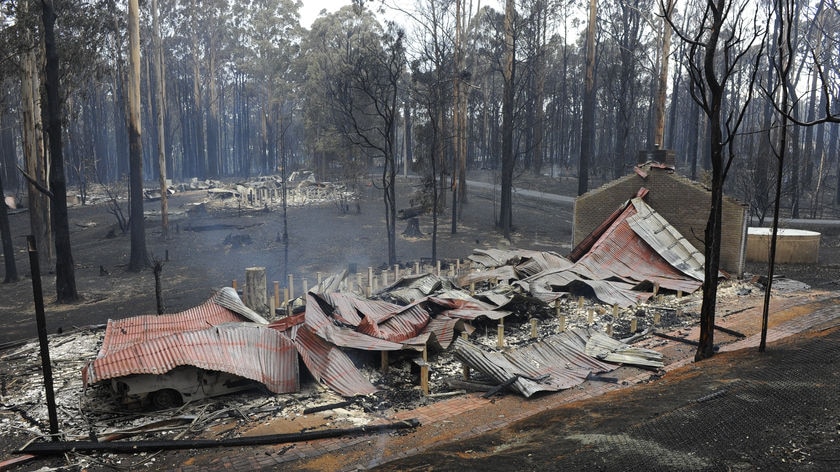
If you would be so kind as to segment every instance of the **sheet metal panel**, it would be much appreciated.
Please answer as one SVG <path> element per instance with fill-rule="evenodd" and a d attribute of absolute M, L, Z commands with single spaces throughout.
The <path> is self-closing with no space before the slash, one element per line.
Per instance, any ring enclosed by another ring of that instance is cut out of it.
<path fill-rule="evenodd" d="M 634 365 L 648 367 L 660 368 L 664 366 L 663 359 L 663 355 L 657 351 L 631 346 L 609 337 L 597 330 L 589 329 L 588 332 L 589 338 L 586 343 L 585 350 L 586 354 L 609 362 Z"/>
<path fill-rule="evenodd" d="M 271 391 L 277 393 L 293 392 L 299 390 L 299 380 L 296 348 L 291 340 L 280 332 L 255 323 L 236 322 L 218 325 L 207 329 L 179 332 L 151 339 L 99 357 L 87 365 L 82 375 L 86 385 L 103 380 L 135 374 L 162 374 L 182 365 L 189 365 L 208 370 L 226 372 L 263 383 Z"/>
<path fill-rule="evenodd" d="M 323 339 L 337 346 L 366 350 L 377 350 L 381 351 L 398 350 L 403 348 L 402 344 L 380 339 L 343 327 L 336 326 L 315 297 L 310 292 L 307 296 L 307 302 L 305 314 L 305 325 L 309 327 Z"/>
<path fill-rule="evenodd" d="M 314 332 L 311 327 L 304 325 L 299 325 L 292 328 L 292 338 L 304 363 L 312 374 L 315 379 L 325 384 L 340 395 L 347 397 L 372 394 L 378 391 L 361 373 L 355 366 L 346 354 L 337 347 L 327 342 Z"/>
<path fill-rule="evenodd" d="M 108 320 L 102 346 L 98 356 L 104 356 L 132 345 L 145 342 L 155 338 L 185 331 L 199 330 L 224 323 L 242 321 L 242 317 L 228 309 L 217 304 L 211 299 L 203 304 L 175 314 L 153 315 L 143 315 L 116 320 Z"/>
<path fill-rule="evenodd" d="M 574 263 L 556 253 L 550 252 L 534 252 L 514 267 L 518 274 L 519 273 L 521 277 L 526 278 L 546 270 L 555 269 L 569 269 Z"/>
<path fill-rule="evenodd" d="M 509 353 L 502 353 L 494 351 L 485 351 L 463 339 L 457 338 L 454 344 L 454 355 L 472 368 L 486 375 L 501 384 L 514 376 L 518 376 L 511 387 L 528 397 L 540 391 L 556 391 L 570 388 L 583 382 L 591 371 L 567 366 L 537 363 L 514 356 L 510 357 Z"/>
<path fill-rule="evenodd" d="M 591 372 L 599 373 L 614 370 L 616 366 L 602 361 L 586 353 L 586 343 L 590 336 L 590 332 L 586 330 L 573 330 L 551 336 L 524 347 L 504 352 L 484 350 L 462 339 L 455 339 L 455 355 L 473 368 L 501 383 L 517 375 L 520 376 L 512 386 L 527 397 L 539 391 L 555 391 L 571 388 L 583 382 Z"/>
<path fill-rule="evenodd" d="M 236 290 L 231 287 L 224 287 L 219 290 L 213 298 L 213 302 L 230 310 L 240 315 L 253 322 L 261 324 L 267 324 L 268 321 L 243 303 Z"/>
<path fill-rule="evenodd" d="M 640 198 L 633 198 L 632 203 L 636 210 L 636 214 L 628 217 L 627 221 L 631 228 L 667 261 L 672 266 L 686 275 L 702 282 L 705 276 L 704 271 L 704 256 L 679 232 Z"/>
<path fill-rule="evenodd" d="M 394 316 L 405 308 L 402 306 L 379 300 L 374 300 L 362 298 L 352 294 L 340 293 L 336 292 L 327 294 L 320 295 L 324 301 L 335 308 L 333 315 L 341 321 L 352 326 L 358 326 L 363 316 L 371 319 L 377 323 L 381 323 Z"/>
<path fill-rule="evenodd" d="M 509 264 L 518 255 L 510 251 L 506 251 L 497 249 L 490 248 L 488 249 L 474 249 L 472 254 L 467 258 L 470 260 L 489 268 L 504 266 Z"/>
<path fill-rule="evenodd" d="M 430 317 L 427 311 L 418 305 L 413 305 L 406 308 L 381 322 L 378 322 L 371 317 L 366 317 L 358 324 L 357 331 L 378 338 L 396 342 L 401 342 L 419 335 L 430 321 Z"/>
<path fill-rule="evenodd" d="M 448 349 L 454 340 L 456 329 L 463 330 L 463 321 L 448 317 L 449 316 L 439 315 L 431 320 L 426 326 L 421 334 L 429 334 L 434 336 L 429 338 L 429 342 L 433 342 L 437 343 L 438 347 L 442 349 Z"/>
<path fill-rule="evenodd" d="M 626 219 L 636 213 L 635 207 L 630 205 L 584 256 L 579 259 L 573 269 L 582 267 L 596 275 L 597 279 L 608 279 L 611 275 L 638 282 L 647 281 L 658 283 L 661 287 L 673 290 L 680 290 L 690 293 L 700 287 L 701 282 L 685 275 L 673 267 L 648 244 L 632 230 Z"/>
<path fill-rule="evenodd" d="M 474 282 L 476 283 L 494 280 L 502 281 L 508 283 L 519 278 L 516 274 L 514 268 L 510 266 L 497 267 L 497 268 L 473 272 L 463 275 L 457 279 L 457 285 L 460 287 L 467 287 Z"/>

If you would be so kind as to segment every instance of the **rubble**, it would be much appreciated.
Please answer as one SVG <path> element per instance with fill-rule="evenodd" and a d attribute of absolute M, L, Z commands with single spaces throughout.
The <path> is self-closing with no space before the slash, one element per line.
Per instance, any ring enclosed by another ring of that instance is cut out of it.
<path fill-rule="evenodd" d="M 107 383 L 98 383 L 85 388 L 79 373 L 88 362 L 96 357 L 103 339 L 101 327 L 49 336 L 62 438 L 74 440 L 123 434 L 136 438 L 236 438 L 248 430 L 288 422 L 297 431 L 302 418 L 313 418 L 319 427 L 338 428 L 360 426 L 376 422 L 400 410 L 408 410 L 437 401 L 449 394 L 462 394 L 463 387 L 451 383 L 451 379 L 461 377 L 464 365 L 454 349 L 431 349 L 429 357 L 429 396 L 420 391 L 418 368 L 414 362 L 420 353 L 414 349 L 392 351 L 385 370 L 370 356 L 352 355 L 352 363 L 360 366 L 360 375 L 373 385 L 376 391 L 364 395 L 344 398 L 316 381 L 302 381 L 298 392 L 273 395 L 263 388 L 187 403 L 179 408 L 151 412 L 140 409 L 125 410 Z M 559 298 L 548 304 L 521 297 L 511 297 L 501 309 L 469 296 L 469 290 L 455 289 L 451 277 L 431 275 L 407 276 L 369 298 L 348 295 L 347 288 L 360 289 L 347 281 L 346 274 L 337 274 L 311 290 L 306 304 L 317 303 L 311 297 L 326 286 L 337 290 L 330 300 L 349 317 L 356 309 L 389 306 L 386 302 L 373 302 L 399 292 L 405 297 L 405 288 L 412 285 L 416 296 L 406 296 L 415 304 L 419 298 L 428 301 L 434 315 L 472 309 L 481 314 L 461 319 L 471 344 L 482 350 L 506 352 L 530 347 L 564 333 L 584 331 L 603 333 L 611 325 L 614 339 L 630 335 L 630 317 L 637 317 L 637 331 L 650 328 L 659 317 L 658 329 L 669 331 L 694 326 L 701 299 L 696 295 L 677 297 L 675 293 L 657 295 L 651 302 L 613 312 L 612 308 L 590 300 Z M 2 406 L 6 409 L 1 420 L 5 429 L 14 429 L 32 438 L 45 436 L 47 415 L 39 368 L 38 343 L 33 341 L 0 352 L 3 368 Z M 722 287 L 721 303 L 752 286 L 747 282 L 725 282 Z M 281 318 L 271 323 L 299 329 L 304 325 L 305 312 L 295 317 Z M 502 382 L 474 370 L 471 381 L 495 387 Z M 337 403 L 345 406 L 327 411 L 304 414 L 304 410 Z M 476 284 L 476 294 L 492 292 L 490 282 Z M 504 339 L 502 348 L 498 348 L 498 321 L 503 320 Z M 536 339 L 531 336 L 531 319 L 538 319 Z M 658 338 L 650 338 L 643 344 L 648 348 L 656 347 Z M 539 385 L 546 380 L 532 373 L 529 377 Z M 495 312 L 506 314 L 497 319 L 486 314 Z M 582 371 L 578 376 L 582 381 L 592 376 Z M 118 460 L 107 453 L 101 460 Z M 229 297 L 224 297 L 225 303 L 233 303 Z"/>
<path fill-rule="evenodd" d="M 629 212 L 612 223 L 642 226 L 640 230 L 623 234 L 651 244 L 633 246 L 645 262 L 644 275 L 668 265 L 668 277 L 656 283 L 614 265 L 596 266 L 588 254 L 600 250 L 613 232 L 608 224 L 573 261 L 551 252 L 476 249 L 465 264 L 395 267 L 391 285 L 376 287 L 381 274 L 335 274 L 277 309 L 278 319 L 264 319 L 243 309 L 234 289 L 224 289 L 213 301 L 239 317 L 209 321 L 207 307 L 198 308 L 185 318 L 149 315 L 110 322 L 104 336 L 98 328 L 50 336 L 61 434 L 64 440 L 119 437 L 171 439 L 236 438 L 248 430 L 286 426 L 300 432 L 303 417 L 315 427 L 338 429 L 373 425 L 399 410 L 412 409 L 478 387 L 490 390 L 511 387 L 526 397 L 538 392 L 566 389 L 614 369 L 621 363 L 654 370 L 662 366 L 662 356 L 651 350 L 665 341 L 639 334 L 685 330 L 696 325 L 701 298 L 690 289 L 697 285 L 696 255 L 689 248 L 675 253 L 670 243 L 681 240 L 669 230 L 667 241 L 649 223 L 668 228 L 636 199 L 624 208 Z M 226 371 L 258 381 L 263 386 L 233 395 L 187 400 L 181 407 L 154 411 L 122 409 L 119 396 L 103 381 L 137 373 L 160 375 L 176 365 L 188 365 L 213 371 Z M 0 422 L 33 438 L 45 436 L 46 407 L 40 378 L 37 342 L 5 347 L 0 352 L 4 414 Z M 208 362 L 219 346 L 236 345 L 232 340 L 245 340 L 242 346 L 264 345 L 268 338 L 295 349 L 311 376 L 294 376 L 294 388 L 276 388 L 263 357 L 272 355 L 272 349 L 237 350 L 238 357 L 227 367 Z M 277 184 L 268 177 L 254 184 L 216 193 L 202 205 L 268 205 L 272 192 L 256 191 Z M 718 302 L 753 292 L 749 282 L 723 281 Z M 118 370 L 102 376 L 104 362 L 116 353 L 120 364 L 132 359 L 149 372 Z M 325 189 L 308 179 L 302 187 L 312 196 Z M 473 372 L 467 384 L 452 381 L 463 374 L 467 365 Z M 664 245 L 672 252 L 662 255 L 656 251 Z M 639 341 L 637 348 L 618 340 Z M 239 369 L 257 366 L 258 373 Z M 159 365 L 147 359 L 166 360 Z"/>

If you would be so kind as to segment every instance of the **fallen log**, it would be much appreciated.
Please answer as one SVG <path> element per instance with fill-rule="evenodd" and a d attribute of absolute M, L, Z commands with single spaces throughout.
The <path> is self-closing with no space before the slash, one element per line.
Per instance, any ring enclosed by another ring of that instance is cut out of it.
<path fill-rule="evenodd" d="M 308 431 L 297 433 L 278 434 L 221 439 L 164 440 L 105 442 L 85 441 L 55 441 L 31 443 L 20 449 L 15 453 L 37 455 L 60 455 L 71 451 L 85 453 L 95 452 L 126 453 L 152 452 L 162 450 L 201 449 L 220 447 L 236 447 L 279 444 L 345 436 L 375 433 L 385 431 L 415 428 L 421 424 L 416 418 L 403 421 L 350 428 Z"/>

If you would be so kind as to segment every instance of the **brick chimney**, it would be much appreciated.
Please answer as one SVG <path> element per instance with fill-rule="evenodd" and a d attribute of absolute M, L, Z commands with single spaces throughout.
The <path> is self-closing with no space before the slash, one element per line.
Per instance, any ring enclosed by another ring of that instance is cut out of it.
<path fill-rule="evenodd" d="M 659 149 L 655 150 L 643 150 L 638 152 L 637 159 L 637 164 L 641 165 L 650 162 L 654 162 L 674 168 L 675 166 L 675 151 L 668 149 Z"/>

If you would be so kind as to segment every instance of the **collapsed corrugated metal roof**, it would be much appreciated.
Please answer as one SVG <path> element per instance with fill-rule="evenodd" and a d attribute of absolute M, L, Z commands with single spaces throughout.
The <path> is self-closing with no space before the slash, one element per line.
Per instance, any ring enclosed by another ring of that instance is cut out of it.
<path fill-rule="evenodd" d="M 703 283 L 694 276 L 699 274 L 702 279 L 702 271 L 697 272 L 696 267 L 702 267 L 702 256 L 674 229 L 640 198 L 636 197 L 629 202 L 622 213 L 581 258 L 575 264 L 574 269 L 585 267 L 603 281 L 615 276 L 630 283 L 639 283 L 645 281 L 656 283 L 663 288 L 693 292 Z M 695 275 L 688 275 L 677 269 L 674 264 L 679 264 Z M 667 261 L 662 253 L 667 253 L 674 263 Z M 639 217 L 639 208 L 644 213 Z M 679 253 L 675 248 L 682 249 Z"/>
<path fill-rule="evenodd" d="M 481 372 L 501 384 L 514 377 L 518 377 L 511 386 L 527 397 L 541 391 L 557 391 L 570 388 L 583 382 L 591 372 L 608 372 L 616 367 L 602 362 L 585 354 L 583 345 L 572 339 L 577 335 L 572 331 L 550 337 L 525 347 L 509 351 L 485 350 L 463 339 L 456 339 L 454 347 L 455 356 L 477 371 Z"/>
<path fill-rule="evenodd" d="M 324 339 L 338 346 L 363 350 L 377 350 L 382 351 L 406 349 L 422 350 L 428 343 L 435 342 L 445 349 L 451 342 L 454 330 L 458 328 L 459 320 L 446 316 L 431 317 L 429 313 L 423 306 L 424 300 L 405 306 L 396 305 L 376 300 L 369 300 L 346 294 L 333 293 L 325 295 L 308 294 L 305 323 Z"/>
<path fill-rule="evenodd" d="M 594 329 L 579 329 L 553 335 L 524 347 L 508 351 L 485 350 L 463 339 L 455 340 L 455 356 L 471 367 L 501 384 L 516 377 L 511 386 L 527 397 L 541 391 L 556 391 L 570 388 L 580 384 L 591 374 L 612 371 L 616 366 L 602 361 L 640 365 L 648 367 L 662 367 L 661 354 L 651 350 L 635 348 L 614 340 Z M 655 363 L 658 355 L 659 363 Z"/>
<path fill-rule="evenodd" d="M 161 375 L 179 366 L 189 365 L 208 370 L 226 372 L 263 383 L 271 391 L 277 393 L 293 392 L 299 390 L 299 380 L 296 348 L 283 333 L 255 323 L 234 322 L 221 324 L 204 329 L 173 332 L 142 341 L 100 354 L 83 368 L 83 380 L 86 385 L 113 378 L 136 374 Z M 120 330 L 111 330 L 111 338 L 119 336 Z M 106 330 L 106 340 L 110 336 Z"/>
<path fill-rule="evenodd" d="M 290 335 L 304 363 L 317 381 L 322 382 L 342 396 L 368 395 L 378 390 L 359 371 L 347 355 L 335 345 L 330 343 L 315 333 L 311 327 L 304 324 L 294 326 L 290 330 Z"/>
<path fill-rule="evenodd" d="M 472 282 L 489 280 L 494 278 L 503 282 L 522 278 L 512 284 L 546 303 L 551 302 L 566 293 L 591 293 L 602 302 L 627 307 L 646 300 L 652 295 L 648 287 L 653 283 L 665 289 L 690 293 L 701 287 L 703 276 L 703 255 L 660 215 L 641 199 L 646 193 L 645 189 L 615 212 L 571 253 L 572 262 L 550 253 L 541 253 L 530 251 L 475 250 L 473 260 L 492 268 L 462 276 L 458 283 L 463 287 Z M 516 266 L 499 267 L 493 264 L 520 260 Z"/>
<path fill-rule="evenodd" d="M 327 314 L 325 307 L 331 311 L 333 307 L 311 292 L 307 294 L 307 299 L 304 323 L 323 339 L 336 346 L 366 350 L 376 350 L 380 351 L 399 350 L 403 349 L 403 344 L 373 337 L 345 326 L 336 325 L 333 320 Z"/>
<path fill-rule="evenodd" d="M 408 304 L 424 298 L 436 291 L 443 289 L 447 290 L 452 288 L 452 283 L 447 279 L 428 273 L 426 274 L 405 276 L 388 287 L 382 290 L 389 297 L 403 303 Z"/>
<path fill-rule="evenodd" d="M 493 306 L 471 297 L 464 292 L 449 291 L 430 298 L 427 300 L 445 309 L 442 314 L 452 318 L 471 320 L 484 316 L 490 319 L 497 320 L 509 315 L 509 311 L 498 310 Z"/>
<path fill-rule="evenodd" d="M 260 323 L 268 323 L 262 318 L 244 305 L 231 287 L 225 287 L 204 303 L 179 313 L 159 315 L 143 315 L 117 320 L 108 320 L 102 346 L 99 353 L 99 357 L 103 357 L 127 347 L 148 341 L 155 338 L 181 332 L 204 329 L 224 323 L 237 322 L 248 320 Z"/>

